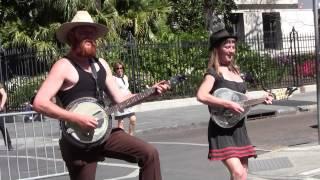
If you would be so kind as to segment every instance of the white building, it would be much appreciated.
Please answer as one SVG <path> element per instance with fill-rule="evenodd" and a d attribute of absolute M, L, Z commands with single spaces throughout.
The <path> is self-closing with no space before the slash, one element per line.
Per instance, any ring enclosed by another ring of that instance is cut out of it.
<path fill-rule="evenodd" d="M 307 34 L 314 35 L 313 1 L 311 0 L 235 0 L 236 5 L 237 3 L 238 9 L 234 13 L 233 19 L 234 27 L 235 31 L 239 37 L 246 38 L 254 36 L 259 35 L 263 36 L 263 40 L 272 38 L 279 39 L 279 41 L 274 43 L 264 44 L 264 48 L 280 49 L 284 48 L 285 44 L 282 44 L 281 37 L 285 36 L 289 36 L 292 31 L 293 27 L 300 34 Z"/>

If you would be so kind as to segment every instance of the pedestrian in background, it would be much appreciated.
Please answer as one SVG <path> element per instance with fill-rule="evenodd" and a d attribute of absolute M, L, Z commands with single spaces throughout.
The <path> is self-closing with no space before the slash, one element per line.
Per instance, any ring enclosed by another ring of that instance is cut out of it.
<path fill-rule="evenodd" d="M 121 91 L 126 95 L 131 94 L 129 87 L 128 77 L 124 74 L 125 70 L 125 66 L 124 65 L 120 60 L 113 65 L 114 74 L 114 78 L 120 90 Z M 134 135 L 135 131 L 136 121 L 136 117 L 135 113 L 132 108 L 126 108 L 121 111 L 118 111 L 114 113 L 115 119 L 116 120 L 118 121 L 118 127 L 124 129 L 124 120 L 125 118 L 129 118 L 129 124 L 128 133 L 132 136 Z"/>
<path fill-rule="evenodd" d="M 6 127 L 5 129 L 5 118 L 1 117 L 0 122 L 0 129 L 3 136 L 5 145 L 7 146 L 8 150 L 13 150 L 13 148 L 10 136 L 8 131 Z M 3 112 L 5 107 L 5 104 L 7 100 L 7 94 L 5 90 L 3 85 L 0 82 L 0 97 L 1 95 L 0 104 L 0 111 Z"/>
<path fill-rule="evenodd" d="M 241 77 L 239 67 L 235 64 L 236 46 L 237 37 L 231 34 L 223 28 L 213 33 L 210 37 L 210 57 L 208 65 L 208 69 L 198 90 L 197 95 L 197 99 L 201 102 L 209 106 L 209 112 L 213 111 L 210 107 L 215 106 L 230 110 L 236 114 L 244 112 L 243 106 L 235 102 L 214 96 L 213 93 L 220 88 L 226 88 L 245 94 L 247 91 L 244 81 Z M 248 158 L 257 156 L 254 146 L 252 145 L 248 136 L 245 123 L 244 118 L 239 121 L 234 127 L 228 128 L 220 127 L 215 121 L 215 120 L 212 116 L 209 121 L 208 130 L 209 151 L 208 156 L 208 160 L 220 160 L 226 166 L 230 173 L 231 180 L 246 180 L 248 173 Z M 266 97 L 265 103 L 271 103 L 272 99 L 271 95 Z"/>

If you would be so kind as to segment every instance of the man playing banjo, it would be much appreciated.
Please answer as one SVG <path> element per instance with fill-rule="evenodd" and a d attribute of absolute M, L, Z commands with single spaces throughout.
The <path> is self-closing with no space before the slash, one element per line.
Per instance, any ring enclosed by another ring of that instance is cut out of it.
<path fill-rule="evenodd" d="M 70 47 L 69 53 L 64 57 L 55 62 L 47 77 L 41 86 L 34 100 L 34 109 L 38 112 L 53 118 L 59 119 L 62 123 L 66 122 L 75 124 L 84 131 L 91 132 L 99 125 L 96 118 L 92 116 L 70 111 L 51 102 L 51 98 L 56 96 L 61 102 L 63 107 L 67 106 L 72 102 L 80 98 L 87 97 L 97 98 L 97 89 L 103 90 L 115 103 L 119 103 L 135 95 L 123 96 L 114 81 L 109 65 L 105 60 L 96 58 L 96 40 L 106 34 L 107 30 L 106 26 L 94 22 L 87 11 L 78 11 L 71 22 L 63 23 L 56 33 L 57 39 L 63 43 L 67 43 Z M 135 137 L 129 135 L 121 129 L 117 128 L 112 130 L 101 144 L 88 148 L 80 148 L 71 143 L 63 134 L 59 142 L 62 155 L 69 172 L 70 179 L 75 180 L 94 180 L 98 161 L 103 161 L 105 157 L 120 159 L 130 162 L 138 163 L 140 169 L 139 180 L 160 180 L 161 178 L 159 155 L 155 147 Z M 166 91 L 170 86 L 164 81 L 154 84 L 156 94 L 160 94 Z M 94 73 L 97 77 L 92 77 Z"/>

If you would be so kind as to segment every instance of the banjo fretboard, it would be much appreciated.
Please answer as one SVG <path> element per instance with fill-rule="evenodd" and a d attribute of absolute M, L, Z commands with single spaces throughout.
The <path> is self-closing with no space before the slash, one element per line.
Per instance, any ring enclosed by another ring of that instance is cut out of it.
<path fill-rule="evenodd" d="M 120 103 L 107 108 L 106 110 L 107 114 L 111 114 L 115 112 L 123 109 L 129 107 L 133 106 L 137 104 L 141 101 L 149 97 L 156 92 L 156 88 L 150 88 L 148 89 L 147 89 L 143 92 L 139 93 L 132 97 Z"/>

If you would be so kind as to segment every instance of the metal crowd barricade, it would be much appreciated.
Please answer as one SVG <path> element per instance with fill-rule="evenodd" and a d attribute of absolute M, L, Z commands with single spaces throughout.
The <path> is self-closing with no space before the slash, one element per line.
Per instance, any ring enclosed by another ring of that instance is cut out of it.
<path fill-rule="evenodd" d="M 5 136 L 0 142 L 0 179 L 7 180 L 27 180 L 51 178 L 59 176 L 67 176 L 68 174 L 67 169 L 62 159 L 58 144 L 58 140 L 60 135 L 59 121 L 55 120 L 49 120 L 51 119 L 33 111 L 28 111 L 26 112 L 20 112 L 0 114 L 0 120 L 4 120 L 4 127 L 8 129 L 8 132 L 12 142 L 13 150 L 9 151 L 4 142 Z"/>

